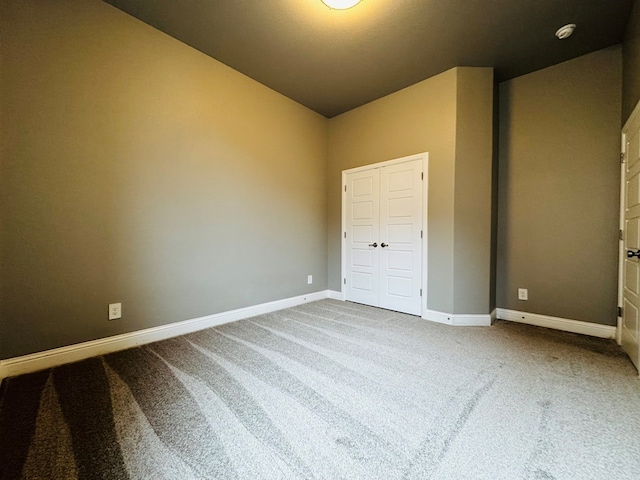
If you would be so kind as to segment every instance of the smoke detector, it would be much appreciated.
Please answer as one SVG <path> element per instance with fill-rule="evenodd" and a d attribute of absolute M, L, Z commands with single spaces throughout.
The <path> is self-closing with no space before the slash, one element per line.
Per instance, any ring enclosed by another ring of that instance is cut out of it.
<path fill-rule="evenodd" d="M 568 24 L 564 26 L 563 26 L 556 31 L 555 35 L 560 39 L 565 39 L 572 35 L 576 27 L 576 24 Z"/>

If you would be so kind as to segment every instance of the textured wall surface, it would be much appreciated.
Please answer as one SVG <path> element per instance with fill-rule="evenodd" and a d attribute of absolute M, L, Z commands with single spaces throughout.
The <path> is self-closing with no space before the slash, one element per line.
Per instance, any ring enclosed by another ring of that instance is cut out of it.
<path fill-rule="evenodd" d="M 621 82 L 621 48 L 612 47 L 500 84 L 500 136 L 497 307 L 611 325 L 616 323 L 618 252 L 619 175 Z M 529 301 L 517 300 L 518 287 L 529 288 Z"/>
<path fill-rule="evenodd" d="M 627 25 L 623 46 L 623 86 L 622 109 L 622 125 L 626 122 L 639 101 L 640 101 L 640 2 L 636 1 Z"/>
<path fill-rule="evenodd" d="M 449 313 L 488 314 L 490 281 L 491 172 L 492 152 L 493 69 L 462 67 L 453 69 L 330 120 L 328 185 L 329 221 L 329 288 L 340 291 L 341 171 L 421 152 L 429 151 L 428 194 L 428 277 L 427 304 L 429 309 Z M 454 275 L 454 260 L 458 265 Z"/>
<path fill-rule="evenodd" d="M 326 176 L 327 120 L 319 115 L 110 6 L 98 1 L 3 2 L 0 17 L 2 60 L 0 76 L 2 150 L 0 177 L 1 262 L 0 293 L 0 359 L 326 289 Z M 107 304 L 123 303 L 123 319 L 107 322 Z M 314 274 L 314 285 L 307 285 L 307 274 Z"/>
<path fill-rule="evenodd" d="M 617 254 L 618 168 L 620 118 L 629 114 L 639 96 L 638 5 L 629 23 L 624 49 L 624 97 L 622 91 L 622 60 L 620 47 L 604 50 L 500 84 L 499 200 L 492 198 L 492 69 L 460 66 L 329 120 L 102 2 L 87 0 L 44 2 L 0 2 L 0 359 L 331 288 L 340 291 L 341 170 L 429 151 L 428 309 L 453 313 L 488 313 L 492 306 L 491 209 L 498 205 L 496 306 L 607 324 L 615 323 Z M 123 319 L 107 322 L 107 303 L 123 302 Z M 517 287 L 529 288 L 530 301 L 522 303 L 516 299 Z M 307 274 L 313 274 L 314 285 L 306 285 Z"/>
<path fill-rule="evenodd" d="M 329 289 L 341 290 L 341 174 L 342 170 L 380 162 L 422 152 L 429 151 L 428 194 L 428 246 L 429 250 L 428 305 L 430 309 L 452 313 L 453 305 L 453 202 L 456 101 L 456 68 L 334 118 L 329 121 L 328 197 Z"/>
<path fill-rule="evenodd" d="M 490 314 L 491 266 L 493 260 L 491 254 L 492 178 L 493 148 L 493 105 L 494 89 L 492 68 L 477 68 L 463 67 L 457 69 L 456 134 L 454 199 L 454 308 L 452 313 L 461 314 Z"/>

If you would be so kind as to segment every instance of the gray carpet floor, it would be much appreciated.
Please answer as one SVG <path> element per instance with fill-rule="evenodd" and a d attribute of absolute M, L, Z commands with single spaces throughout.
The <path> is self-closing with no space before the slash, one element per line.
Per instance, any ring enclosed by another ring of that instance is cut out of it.
<path fill-rule="evenodd" d="M 5 380 L 0 400 L 0 478 L 81 479 L 549 479 L 640 479 L 640 382 L 631 363 L 614 342 L 501 321 L 490 327 L 448 327 L 403 314 L 343 302 L 324 300 L 141 347 Z"/>

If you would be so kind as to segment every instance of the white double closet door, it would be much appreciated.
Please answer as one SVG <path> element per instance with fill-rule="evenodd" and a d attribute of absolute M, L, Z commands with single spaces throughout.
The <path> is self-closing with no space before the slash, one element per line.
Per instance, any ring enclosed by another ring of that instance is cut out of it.
<path fill-rule="evenodd" d="M 361 170 L 345 174 L 345 273 L 344 284 L 346 300 L 417 315 L 421 315 L 423 186 L 422 174 L 423 160 L 413 160 L 407 162 Z"/>

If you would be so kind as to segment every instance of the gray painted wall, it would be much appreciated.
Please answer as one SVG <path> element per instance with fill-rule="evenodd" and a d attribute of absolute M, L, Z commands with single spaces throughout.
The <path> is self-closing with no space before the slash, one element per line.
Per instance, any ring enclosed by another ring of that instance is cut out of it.
<path fill-rule="evenodd" d="M 428 189 L 429 195 L 428 214 L 429 218 L 428 229 L 429 254 L 428 305 L 432 309 L 451 313 L 453 306 L 453 199 L 455 140 L 456 68 L 448 71 L 378 100 L 331 119 L 329 123 L 328 198 L 329 289 L 341 291 L 341 174 L 342 170 L 375 163 L 427 151 L 429 155 Z"/>
<path fill-rule="evenodd" d="M 429 150 L 429 309 L 454 313 L 488 313 L 491 306 L 491 198 L 491 68 L 456 68 L 329 121 L 240 74 L 103 3 L 85 0 L 50 2 L 0 2 L 0 359 L 329 288 L 340 291 L 340 171 Z M 497 306 L 608 324 L 615 322 L 616 257 L 619 127 L 621 96 L 620 50 L 614 47 L 507 82 L 500 87 L 500 171 Z M 635 104 L 637 56 L 625 58 L 625 106 Z M 124 319 L 107 322 L 106 304 L 123 301 Z M 525 304 L 514 299 L 518 285 L 529 288 L 531 300 Z M 314 274 L 314 285 L 306 286 L 306 274 Z M 625 52 L 639 45 L 626 42 Z M 632 25 L 628 38 L 637 39 Z"/>
<path fill-rule="evenodd" d="M 492 175 L 493 151 L 493 106 L 494 88 L 492 68 L 464 68 L 458 68 L 456 110 L 456 135 L 454 203 L 454 307 L 451 313 L 462 314 L 490 314 L 491 266 L 492 262 L 491 251 Z"/>
<path fill-rule="evenodd" d="M 429 309 L 449 313 L 489 314 L 492 132 L 493 74 L 492 68 L 456 68 L 334 118 L 329 123 L 328 211 L 329 257 L 329 289 L 341 290 L 341 171 L 348 169 L 427 151 L 429 155 L 428 190 L 428 279 L 427 302 Z"/>
<path fill-rule="evenodd" d="M 104 3 L 96 1 L 1 2 L 0 21 L 2 64 L 0 71 L 0 156 L 0 262 L 0 359 L 307 293 L 327 289 L 326 199 L 327 120 L 292 101 Z M 107 304 L 123 302 L 123 319 L 107 322 Z M 306 286 L 307 274 L 314 275 L 314 285 Z"/>
<path fill-rule="evenodd" d="M 635 1 L 627 26 L 623 46 L 623 86 L 622 109 L 622 126 L 626 122 L 635 107 L 640 100 L 640 2 Z"/>
<path fill-rule="evenodd" d="M 619 175 L 621 80 L 621 48 L 613 47 L 502 83 L 500 87 L 500 133 L 497 307 L 610 325 L 616 323 L 618 247 Z M 517 287 L 529 288 L 529 301 L 518 301 Z"/>

